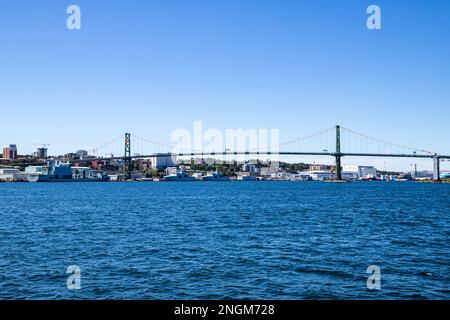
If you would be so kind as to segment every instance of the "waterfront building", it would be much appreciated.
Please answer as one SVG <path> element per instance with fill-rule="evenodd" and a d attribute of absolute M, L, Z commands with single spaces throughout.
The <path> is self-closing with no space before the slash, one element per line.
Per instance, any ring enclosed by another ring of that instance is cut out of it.
<path fill-rule="evenodd" d="M 381 175 L 380 178 L 380 180 L 385 181 L 393 181 L 397 180 L 398 176 L 396 175 Z"/>
<path fill-rule="evenodd" d="M 10 182 L 15 180 L 15 175 L 19 173 L 20 173 L 19 169 L 13 168 L 0 168 L 0 181 L 3 181 Z"/>
<path fill-rule="evenodd" d="M 257 171 L 241 171 L 237 174 L 238 176 L 238 180 L 242 180 L 243 179 L 239 177 L 255 177 L 255 181 L 257 176 L 258 178 L 260 175 L 259 170 Z M 252 178 L 247 178 L 250 179 Z"/>
<path fill-rule="evenodd" d="M 151 157 L 150 159 L 151 167 L 154 169 L 165 169 L 169 167 L 174 167 L 176 164 L 176 159 L 174 156 L 168 155 L 162 155 L 160 156 Z"/>
<path fill-rule="evenodd" d="M 357 172 L 349 171 L 342 171 L 341 173 L 342 179 L 347 180 L 358 180 L 358 174 Z"/>
<path fill-rule="evenodd" d="M 292 180 L 294 178 L 294 174 L 287 172 L 281 171 L 283 172 L 280 172 L 276 173 L 275 178 L 279 180 Z"/>
<path fill-rule="evenodd" d="M 398 176 L 396 180 L 399 181 L 409 181 L 414 180 L 413 173 L 409 172 L 404 172 L 406 173 L 403 173 L 399 175 Z"/>
<path fill-rule="evenodd" d="M 119 175 L 115 174 L 108 174 L 109 181 L 119 181 L 120 179 Z"/>
<path fill-rule="evenodd" d="M 4 159 L 15 160 L 17 157 L 17 146 L 14 144 L 10 144 L 9 146 L 5 146 L 3 149 L 3 157 Z"/>
<path fill-rule="evenodd" d="M 418 171 L 412 172 L 413 175 L 416 180 L 432 180 L 433 178 L 433 174 L 435 174 L 431 171 L 424 170 L 422 171 Z"/>
<path fill-rule="evenodd" d="M 257 180 L 256 176 L 250 175 L 244 175 L 240 174 L 237 176 L 237 180 L 242 181 L 255 181 Z"/>
<path fill-rule="evenodd" d="M 251 163 L 247 163 L 242 165 L 242 172 L 259 173 L 260 171 L 256 164 Z"/>
<path fill-rule="evenodd" d="M 108 176 L 107 176 L 109 181 L 121 181 L 125 180 L 125 176 L 122 174 L 108 174 Z"/>
<path fill-rule="evenodd" d="M 360 179 L 371 179 L 376 178 L 377 174 L 377 170 L 375 167 L 371 166 L 348 165 L 347 165 L 344 165 L 343 168 L 342 173 L 342 177 L 345 179 L 349 179 L 353 180 Z"/>
<path fill-rule="evenodd" d="M 270 166 L 271 167 L 262 167 L 260 170 L 260 174 L 261 176 L 270 177 L 276 174 L 279 170 L 279 168 Z"/>
<path fill-rule="evenodd" d="M 326 165 L 322 165 L 318 164 L 320 165 L 310 165 L 310 166 L 308 170 L 309 171 L 324 171 L 329 170 L 329 167 Z"/>
<path fill-rule="evenodd" d="M 335 176 L 331 171 L 332 170 L 317 170 L 315 171 L 309 171 L 307 172 L 308 174 L 311 178 L 311 180 L 318 181 L 332 180 Z"/>
<path fill-rule="evenodd" d="M 300 172 L 296 174 L 293 174 L 293 180 L 302 181 L 308 181 L 312 180 L 311 175 L 306 172 Z"/>

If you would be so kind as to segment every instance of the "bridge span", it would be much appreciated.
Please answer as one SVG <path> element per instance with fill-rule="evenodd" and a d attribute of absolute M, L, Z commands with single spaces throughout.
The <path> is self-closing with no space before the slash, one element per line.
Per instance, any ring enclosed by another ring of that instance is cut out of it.
<path fill-rule="evenodd" d="M 124 160 L 124 171 L 127 177 L 131 177 L 133 159 L 139 159 L 165 157 L 171 156 L 174 157 L 193 157 L 243 155 L 253 155 L 257 156 L 261 155 L 268 156 L 272 155 L 283 156 L 329 156 L 335 158 L 336 176 L 337 181 L 342 179 L 341 157 L 361 157 L 394 158 L 403 158 L 432 159 L 434 172 L 433 176 L 434 180 L 440 181 L 440 161 L 444 159 L 450 159 L 450 155 L 443 155 L 433 152 L 399 145 L 366 136 L 349 129 L 343 128 L 346 132 L 362 137 L 371 141 L 371 143 L 380 143 L 399 148 L 405 152 L 354 152 L 343 151 L 341 144 L 342 143 L 341 126 L 337 125 L 333 128 L 334 137 L 333 138 L 334 142 L 333 151 L 329 151 L 324 148 L 323 151 L 265 151 L 255 150 L 239 151 L 207 152 L 190 151 L 182 152 L 157 152 L 134 154 L 131 153 L 131 133 L 126 133 L 124 137 L 124 155 L 116 156 L 113 155 L 109 156 L 94 157 L 93 160 Z M 283 146 L 289 143 L 297 143 L 331 130 L 327 129 L 315 134 L 286 143 L 278 145 Z M 151 143 L 161 145 L 157 142 L 147 141 Z M 171 146 L 165 146 L 166 149 Z"/>

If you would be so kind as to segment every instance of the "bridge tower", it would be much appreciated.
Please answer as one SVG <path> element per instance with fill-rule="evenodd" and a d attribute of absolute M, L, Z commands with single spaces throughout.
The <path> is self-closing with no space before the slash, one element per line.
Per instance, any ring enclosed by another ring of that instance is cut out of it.
<path fill-rule="evenodd" d="M 132 168 L 131 149 L 131 137 L 130 133 L 125 133 L 125 140 L 124 159 L 124 174 L 126 179 L 131 179 Z"/>
<path fill-rule="evenodd" d="M 436 181 L 440 181 L 440 159 L 438 155 L 435 155 L 433 159 L 434 168 L 433 173 L 433 180 Z"/>
<path fill-rule="evenodd" d="M 336 148 L 335 155 L 336 175 L 336 180 L 342 180 L 341 167 L 341 154 L 340 135 L 340 126 L 338 125 L 336 125 Z"/>

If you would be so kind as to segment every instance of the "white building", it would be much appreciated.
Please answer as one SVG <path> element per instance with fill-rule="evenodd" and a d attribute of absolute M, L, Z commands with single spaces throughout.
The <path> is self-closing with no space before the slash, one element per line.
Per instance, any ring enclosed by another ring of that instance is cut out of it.
<path fill-rule="evenodd" d="M 257 180 L 256 176 L 248 175 L 238 175 L 237 178 L 238 181 L 255 181 Z"/>
<path fill-rule="evenodd" d="M 160 156 L 150 157 L 151 167 L 154 169 L 163 169 L 176 166 L 176 158 L 170 155 L 162 155 Z"/>
<path fill-rule="evenodd" d="M 344 179 L 368 179 L 375 178 L 377 175 L 377 170 L 375 167 L 371 166 L 346 165 L 345 165 L 344 164 L 342 172 L 342 175 Z"/>
<path fill-rule="evenodd" d="M 310 166 L 308 170 L 309 171 L 325 171 L 329 169 L 330 168 L 326 165 L 317 165 L 313 164 L 315 165 L 310 165 Z"/>
<path fill-rule="evenodd" d="M 28 177 L 26 173 L 15 168 L 1 168 L 0 171 L 0 181 L 12 182 L 13 181 L 27 181 L 26 177 Z"/>
<path fill-rule="evenodd" d="M 276 179 L 285 180 L 292 180 L 294 178 L 294 174 L 287 172 L 286 172 L 282 171 L 284 172 L 279 172 L 275 174 Z"/>
<path fill-rule="evenodd" d="M 257 164 L 249 163 L 247 163 L 242 165 L 242 170 L 243 172 L 258 173 L 260 172 L 259 168 L 255 165 Z"/>
<path fill-rule="evenodd" d="M 300 172 L 298 173 L 293 175 L 293 179 L 295 180 L 302 181 L 306 181 L 313 180 L 308 172 Z"/>
<path fill-rule="evenodd" d="M 18 169 L 12 168 L 4 168 L 0 169 L 0 181 L 14 181 L 15 179 L 15 175 L 19 173 L 20 172 Z"/>
<path fill-rule="evenodd" d="M 320 181 L 331 180 L 333 177 L 334 179 L 334 174 L 329 170 L 319 170 L 315 171 L 308 171 L 307 173 L 311 178 L 312 180 L 316 181 Z"/>
<path fill-rule="evenodd" d="M 262 167 L 260 170 L 260 175 L 263 176 L 270 176 L 275 177 L 276 173 L 280 172 L 278 171 L 280 170 L 276 167 Z"/>

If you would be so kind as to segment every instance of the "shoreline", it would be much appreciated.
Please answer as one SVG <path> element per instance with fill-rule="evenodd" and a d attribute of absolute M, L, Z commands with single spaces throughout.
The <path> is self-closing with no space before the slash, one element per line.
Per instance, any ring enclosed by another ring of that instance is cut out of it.
<path fill-rule="evenodd" d="M 265 182 L 308 183 L 333 183 L 340 184 L 360 182 L 361 183 L 412 183 L 435 184 L 449 184 L 450 182 L 449 180 L 434 181 L 432 180 L 419 180 L 415 181 L 411 180 L 406 181 L 390 180 L 322 180 L 324 181 L 316 180 L 278 180 L 274 179 L 249 181 L 241 180 L 217 181 L 204 181 L 200 180 L 192 181 L 175 181 L 161 180 L 157 181 L 151 180 L 128 180 L 106 181 L 77 181 L 77 179 L 71 179 L 73 180 L 61 181 L 46 181 L 40 182 L 18 181 L 0 181 L 0 184 L 13 184 L 17 183 L 28 184 L 44 184 L 51 183 L 49 184 L 83 183 L 81 184 L 90 183 L 129 183 L 133 182 L 140 183 L 184 183 L 188 182 L 195 183 L 230 183 L 253 182 L 251 183 L 260 182 Z"/>

